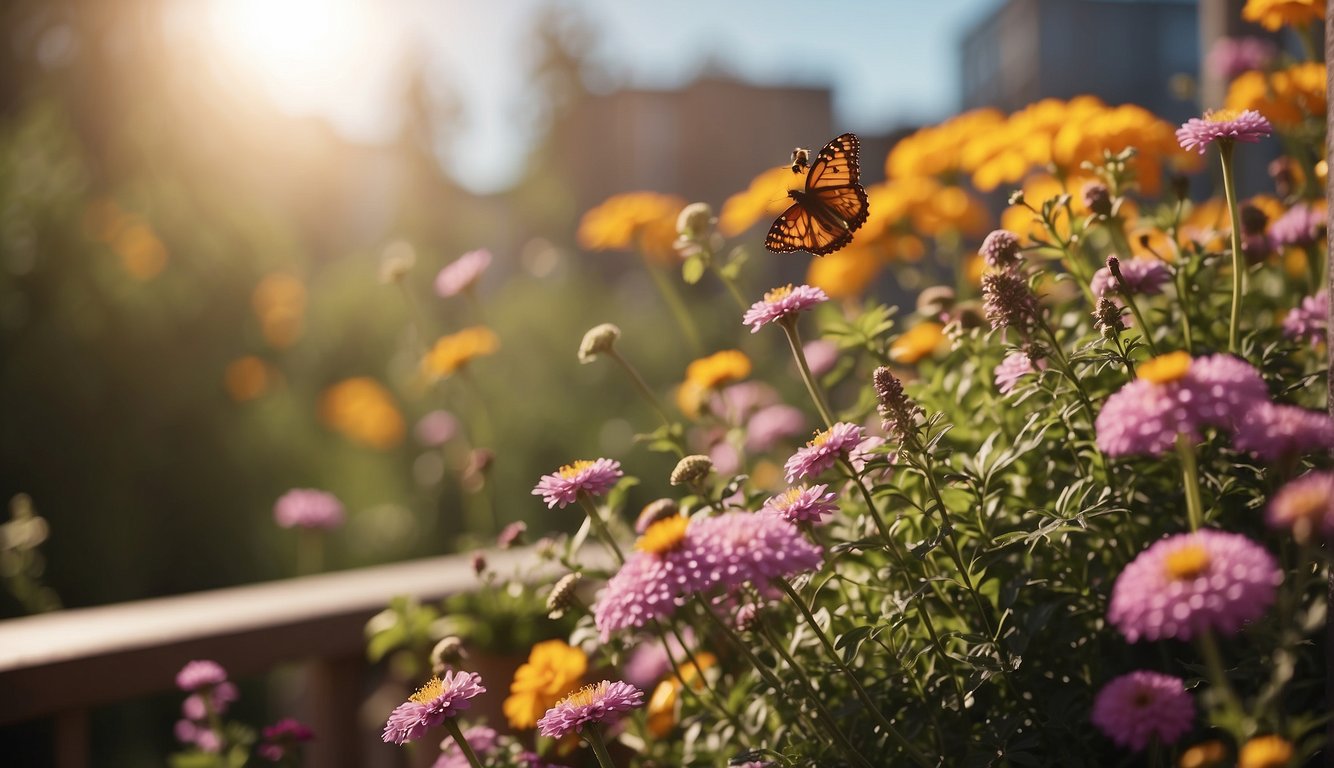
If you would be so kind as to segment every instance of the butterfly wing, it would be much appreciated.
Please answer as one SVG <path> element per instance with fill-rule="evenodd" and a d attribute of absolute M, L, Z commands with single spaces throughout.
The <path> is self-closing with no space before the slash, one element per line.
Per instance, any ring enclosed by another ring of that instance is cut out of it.
<path fill-rule="evenodd" d="M 817 256 L 833 253 L 851 242 L 853 233 L 868 219 L 868 202 L 866 194 L 859 182 L 859 141 L 855 135 L 848 133 L 837 137 L 825 145 L 809 167 L 804 191 L 791 193 L 796 200 L 772 225 L 765 241 L 766 248 L 775 252 L 806 251 Z"/>
<path fill-rule="evenodd" d="M 817 256 L 825 255 L 841 249 L 852 240 L 852 231 L 830 226 L 800 203 L 794 203 L 773 223 L 765 239 L 765 247 L 771 251 L 782 253 L 800 251 L 805 251 Z"/>

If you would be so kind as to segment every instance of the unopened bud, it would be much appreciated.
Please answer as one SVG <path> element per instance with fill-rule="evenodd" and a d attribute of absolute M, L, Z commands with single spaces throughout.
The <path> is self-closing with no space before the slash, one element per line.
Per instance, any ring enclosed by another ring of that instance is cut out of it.
<path fill-rule="evenodd" d="M 586 364 L 592 362 L 598 355 L 610 352 L 622 333 L 619 327 L 610 323 L 603 323 L 592 328 L 584 335 L 578 351 L 578 358 L 580 362 Z"/>

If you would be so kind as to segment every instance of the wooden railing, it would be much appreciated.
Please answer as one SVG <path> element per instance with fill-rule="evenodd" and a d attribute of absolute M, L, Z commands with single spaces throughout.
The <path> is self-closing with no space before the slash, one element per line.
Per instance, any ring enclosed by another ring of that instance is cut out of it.
<path fill-rule="evenodd" d="M 478 583 L 468 556 L 450 556 L 212 591 L 0 621 L 0 725 L 55 718 L 56 768 L 85 768 L 98 747 L 88 741 L 88 712 L 94 708 L 174 689 L 174 676 L 187 660 L 205 658 L 219 661 L 235 678 L 260 674 L 284 663 L 305 662 L 310 670 L 302 708 L 318 736 L 308 750 L 307 765 L 323 768 L 348 768 L 381 762 L 366 755 L 367 734 L 356 718 L 365 685 L 364 625 L 396 595 L 413 595 L 426 602 L 473 589 Z M 534 562 L 530 549 L 487 552 L 490 567 L 505 574 Z"/>

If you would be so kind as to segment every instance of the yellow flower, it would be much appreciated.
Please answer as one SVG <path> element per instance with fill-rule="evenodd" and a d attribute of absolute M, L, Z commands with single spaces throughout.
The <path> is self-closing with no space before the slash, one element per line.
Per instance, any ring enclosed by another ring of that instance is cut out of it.
<path fill-rule="evenodd" d="M 852 245 L 827 256 L 811 259 L 805 283 L 823 290 L 833 299 L 846 299 L 860 296 L 879 273 L 884 261 L 869 246 L 859 245 L 855 240 Z"/>
<path fill-rule="evenodd" d="M 1222 742 L 1215 740 L 1192 746 L 1183 752 L 1178 763 L 1178 768 L 1220 768 L 1225 765 L 1228 757 L 1228 750 Z"/>
<path fill-rule="evenodd" d="M 319 406 L 320 418 L 328 426 L 354 441 L 375 449 L 384 450 L 395 446 L 402 440 L 405 429 L 404 422 L 388 391 L 376 381 L 368 377 L 357 377 L 344 380 L 326 389 L 321 396 Z"/>
<path fill-rule="evenodd" d="M 587 658 L 584 652 L 558 639 L 538 643 L 532 648 L 527 662 L 518 668 L 510 688 L 511 695 L 503 702 L 502 708 L 511 728 L 528 729 L 535 727 L 539 718 L 562 698 L 579 688 L 587 668 Z"/>
<path fill-rule="evenodd" d="M 676 236 L 676 218 L 685 204 L 684 200 L 676 196 L 649 192 L 632 192 L 613 196 L 584 214 L 577 232 L 578 241 L 582 247 L 595 251 L 639 249 L 647 259 L 662 263 L 675 263 L 676 257 L 673 246 Z"/>
<path fill-rule="evenodd" d="M 436 379 L 446 377 L 464 367 L 476 357 L 494 354 L 499 347 L 499 339 L 491 330 L 483 326 L 473 326 L 452 334 L 440 337 L 423 358 L 421 362 L 421 369 L 428 376 Z"/>
<path fill-rule="evenodd" d="M 688 382 L 704 389 L 716 389 L 724 384 L 744 379 L 750 375 L 752 368 L 751 360 L 739 350 L 724 350 L 694 361 L 687 366 L 685 377 Z"/>
<path fill-rule="evenodd" d="M 1269 30 L 1276 31 L 1285 25 L 1296 26 L 1322 20 L 1325 15 L 1325 0 L 1247 0 L 1242 12 L 1243 20 L 1259 24 Z"/>
<path fill-rule="evenodd" d="M 680 666 L 680 676 L 673 676 L 660 682 L 654 690 L 647 707 L 648 727 L 651 734 L 656 738 L 661 739 L 668 735 L 675 726 L 677 717 L 676 707 L 680 692 L 685 684 L 690 684 L 696 691 L 702 687 L 702 672 L 715 665 L 717 660 L 713 654 L 706 652 L 696 652 L 694 656 L 695 662 L 686 662 Z"/>
<path fill-rule="evenodd" d="M 236 402 L 244 402 L 258 398 L 267 391 L 273 377 L 267 364 L 256 356 L 244 356 L 229 363 L 224 370 L 224 386 L 229 396 Z"/>
<path fill-rule="evenodd" d="M 261 324 L 261 329 L 265 339 L 271 346 L 281 349 L 291 346 L 299 339 L 303 331 L 303 319 L 307 302 L 305 286 L 297 277 L 283 273 L 273 273 L 264 277 L 252 292 L 251 301 L 252 307 Z"/>
<path fill-rule="evenodd" d="M 1004 113 L 992 108 L 984 108 L 963 113 L 936 126 L 925 127 L 898 142 L 887 156 L 886 173 L 889 178 L 934 177 L 952 175 L 961 168 L 963 148 L 975 135 L 993 130 L 1005 122 Z"/>
<path fill-rule="evenodd" d="M 1225 109 L 1240 111 L 1250 109 L 1258 111 L 1279 128 L 1291 128 L 1309 117 L 1323 117 L 1326 107 L 1325 66 L 1318 62 L 1307 62 L 1268 74 L 1258 71 L 1246 72 L 1232 81 L 1225 99 Z"/>
<path fill-rule="evenodd" d="M 792 203 L 787 191 L 804 187 L 804 175 L 792 173 L 788 165 L 764 170 L 751 183 L 747 189 L 731 196 L 724 202 L 718 216 L 718 231 L 725 236 L 732 237 L 744 232 L 759 221 L 776 217 Z"/>
<path fill-rule="evenodd" d="M 932 321 L 923 321 L 898 337 L 891 346 L 889 352 L 890 358 L 896 362 L 907 364 L 914 364 L 934 351 L 945 338 L 942 325 Z"/>
<path fill-rule="evenodd" d="M 1242 746 L 1238 759 L 1238 768 L 1283 768 L 1289 764 L 1293 757 L 1294 751 L 1290 743 L 1278 735 L 1270 735 L 1253 738 Z"/>

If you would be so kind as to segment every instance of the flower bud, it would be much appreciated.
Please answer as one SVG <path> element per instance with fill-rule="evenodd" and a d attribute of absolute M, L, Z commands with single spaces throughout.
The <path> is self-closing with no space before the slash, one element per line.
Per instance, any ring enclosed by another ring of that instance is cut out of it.
<path fill-rule="evenodd" d="M 990 233 L 985 239 L 979 249 L 979 253 L 990 267 L 1001 269 L 1007 269 L 1015 267 L 1019 264 L 1021 259 L 1019 241 L 1016 235 L 1006 230 L 998 229 Z"/>
<path fill-rule="evenodd" d="M 1112 202 L 1109 189 L 1106 185 L 1098 181 L 1091 181 L 1084 186 L 1082 192 L 1082 200 L 1086 209 L 1099 216 L 1109 216 L 1112 211 Z"/>
<path fill-rule="evenodd" d="M 932 286 L 923 290 L 918 296 L 916 304 L 917 311 L 921 314 L 928 317 L 939 317 L 953 309 L 955 302 L 955 293 L 953 289 L 947 286 Z"/>
<path fill-rule="evenodd" d="M 695 240 L 702 240 L 711 235 L 717 220 L 714 216 L 711 208 L 707 203 L 697 202 L 686 206 L 680 211 L 677 221 L 677 230 L 680 235 Z"/>
<path fill-rule="evenodd" d="M 610 352 L 622 333 L 619 327 L 610 323 L 603 323 L 588 330 L 584 336 L 578 351 L 578 358 L 581 363 L 586 364 L 592 362 L 598 355 Z"/>
<path fill-rule="evenodd" d="M 668 498 L 660 498 L 644 506 L 638 516 L 634 525 L 636 533 L 641 534 L 653 523 L 663 519 L 680 515 L 680 508 L 675 500 Z"/>
<path fill-rule="evenodd" d="M 705 479 L 712 470 L 713 466 L 711 459 L 704 455 L 688 455 L 679 461 L 669 477 L 670 484 L 674 486 L 696 484 Z"/>
<path fill-rule="evenodd" d="M 547 598 L 546 607 L 548 616 L 553 619 L 559 619 L 575 604 L 576 596 L 576 591 L 582 579 L 582 575 L 578 572 L 572 572 L 565 575 L 556 582 Z"/>
<path fill-rule="evenodd" d="M 430 658 L 433 674 L 439 676 L 449 669 L 453 668 L 466 659 L 466 653 L 461 639 L 455 636 L 446 636 L 436 643 L 430 654 Z"/>

